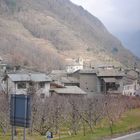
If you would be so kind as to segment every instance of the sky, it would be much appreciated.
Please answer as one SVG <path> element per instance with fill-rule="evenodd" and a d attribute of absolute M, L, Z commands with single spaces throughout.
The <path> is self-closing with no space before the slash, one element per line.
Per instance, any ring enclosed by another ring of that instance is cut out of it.
<path fill-rule="evenodd" d="M 140 30 L 140 0 L 71 0 L 72 2 L 82 6 L 91 13 L 95 16 L 99 18 L 104 24 L 110 32 L 114 33 L 119 32 L 130 32 Z"/>
<path fill-rule="evenodd" d="M 70 0 L 74 3 L 81 6 L 99 19 L 101 20 L 101 21 L 109 31 L 110 32 L 120 39 L 124 46 L 125 47 L 130 50 L 137 56 L 140 58 L 140 45 L 139 47 L 140 41 L 140 0 Z M 137 36 L 137 40 L 134 39 L 130 40 L 132 35 L 139 31 L 139 35 Z M 139 45 L 134 45 L 137 44 Z"/>

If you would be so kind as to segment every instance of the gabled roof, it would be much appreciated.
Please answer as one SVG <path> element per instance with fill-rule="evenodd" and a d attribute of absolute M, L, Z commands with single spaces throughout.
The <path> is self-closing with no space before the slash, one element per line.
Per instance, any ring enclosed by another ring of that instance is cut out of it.
<path fill-rule="evenodd" d="M 42 82 L 51 81 L 51 80 L 46 74 L 40 73 L 33 73 L 23 74 L 19 73 L 21 74 L 10 74 L 6 75 L 14 82 L 23 81 L 27 81 Z"/>
<path fill-rule="evenodd" d="M 79 73 L 84 74 L 96 74 L 96 70 L 94 69 L 83 69 L 82 71 L 81 69 Z"/>
<path fill-rule="evenodd" d="M 107 83 L 115 83 L 116 81 L 116 79 L 114 78 L 103 78 L 104 82 Z"/>
<path fill-rule="evenodd" d="M 66 86 L 63 88 L 57 88 L 53 89 L 57 94 L 61 94 L 72 95 L 86 95 L 87 93 L 78 87 L 76 86 Z"/>
<path fill-rule="evenodd" d="M 79 83 L 78 79 L 73 77 L 61 77 L 61 80 L 59 80 L 63 83 Z"/>
<path fill-rule="evenodd" d="M 65 74 L 68 73 L 64 70 L 52 70 L 51 74 Z"/>
<path fill-rule="evenodd" d="M 97 74 L 98 77 L 123 77 L 124 75 L 125 74 L 121 71 L 119 71 L 115 69 L 98 69 Z"/>

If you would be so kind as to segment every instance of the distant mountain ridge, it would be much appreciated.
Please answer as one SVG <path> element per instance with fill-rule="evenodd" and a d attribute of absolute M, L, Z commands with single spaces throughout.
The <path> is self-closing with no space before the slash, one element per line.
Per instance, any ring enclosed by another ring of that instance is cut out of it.
<path fill-rule="evenodd" d="M 75 5 L 68 0 L 1 0 L 0 3 L 0 55 L 6 59 L 7 61 L 15 64 L 30 65 L 45 70 L 58 69 L 62 68 L 65 59 L 69 57 L 78 57 L 80 56 L 86 59 L 91 59 L 91 62 L 95 64 L 102 64 L 106 63 L 118 65 L 133 66 L 136 62 L 140 67 L 140 61 L 129 51 L 123 47 L 120 41 L 109 33 L 101 22 L 95 17 L 89 13 L 80 6 Z"/>

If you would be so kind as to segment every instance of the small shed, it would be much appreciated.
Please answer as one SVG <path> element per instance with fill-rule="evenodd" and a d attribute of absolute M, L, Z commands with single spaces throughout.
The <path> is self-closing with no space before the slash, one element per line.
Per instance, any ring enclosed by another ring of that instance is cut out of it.
<path fill-rule="evenodd" d="M 52 92 L 50 93 L 59 95 L 64 96 L 83 96 L 87 95 L 87 93 L 78 87 L 76 86 L 66 86 L 62 88 L 55 88 L 50 91 Z"/>

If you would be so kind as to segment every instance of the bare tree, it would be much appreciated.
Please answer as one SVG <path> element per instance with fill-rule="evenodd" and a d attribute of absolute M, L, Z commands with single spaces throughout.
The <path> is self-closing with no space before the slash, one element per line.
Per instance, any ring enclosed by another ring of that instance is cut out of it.
<path fill-rule="evenodd" d="M 10 127 L 9 122 L 9 103 L 6 95 L 2 93 L 0 93 L 0 128 L 1 128 L 4 135 L 5 135 L 9 128 Z"/>
<path fill-rule="evenodd" d="M 63 123 L 63 116 L 64 106 L 64 102 L 65 98 L 57 96 L 53 96 L 52 98 L 51 96 L 51 109 L 53 113 L 52 116 L 53 121 L 53 125 L 55 133 L 56 134 L 58 134 L 58 132 L 60 128 L 60 127 Z"/>
<path fill-rule="evenodd" d="M 91 98 L 89 98 L 87 99 L 87 103 L 85 113 L 85 119 L 87 123 L 90 128 L 90 129 L 93 134 L 93 130 L 94 128 L 97 124 L 103 117 L 103 103 L 102 105 L 103 101 L 102 101 L 103 99 L 99 96 L 95 96 Z"/>
<path fill-rule="evenodd" d="M 104 111 L 106 117 L 107 117 L 108 122 L 110 130 L 111 136 L 113 133 L 113 128 L 115 125 L 115 124 L 120 118 L 125 111 L 125 104 L 123 104 L 123 100 L 120 100 L 122 99 L 118 96 L 107 95 L 105 98 L 105 102 L 104 109 L 105 113 Z"/>
<path fill-rule="evenodd" d="M 51 128 L 52 128 L 52 120 L 51 122 L 52 116 L 51 118 L 52 114 L 52 110 L 51 112 L 50 108 L 47 98 L 44 102 L 39 98 L 38 98 L 35 103 L 32 109 L 33 109 L 34 114 L 33 115 L 33 121 L 32 119 L 33 123 L 32 126 L 34 130 L 38 132 L 39 134 L 44 135 L 45 135 L 47 131 Z"/>
<path fill-rule="evenodd" d="M 115 132 L 114 131 L 113 129 L 117 121 L 121 118 L 123 113 L 129 109 L 127 106 L 126 101 L 128 101 L 125 96 L 125 98 L 121 96 L 108 95 L 104 96 L 105 95 L 96 96 L 89 98 L 73 96 L 68 96 L 64 97 L 62 96 L 56 95 L 51 97 L 50 97 L 43 100 L 38 97 L 39 96 L 34 96 L 33 100 L 32 113 L 32 130 L 37 131 L 40 135 L 45 135 L 48 130 L 52 131 L 56 134 L 60 135 L 61 129 L 62 128 L 66 127 L 66 129 L 74 135 L 78 135 L 76 134 L 83 129 L 83 133 L 85 136 L 87 130 L 91 129 L 89 130 L 93 133 L 96 126 L 98 124 L 104 119 L 107 120 L 109 127 L 111 135 Z M 129 104 L 133 107 L 138 107 L 138 100 L 134 99 L 130 99 Z M 86 128 L 88 127 L 89 129 Z"/>
<path fill-rule="evenodd" d="M 81 99 L 80 97 L 74 97 L 72 96 L 68 98 L 69 106 L 68 110 L 69 110 L 68 116 L 69 118 L 70 128 L 75 136 L 76 134 L 77 136 L 78 128 L 79 130 L 81 116 L 79 114 L 79 107 Z"/>

